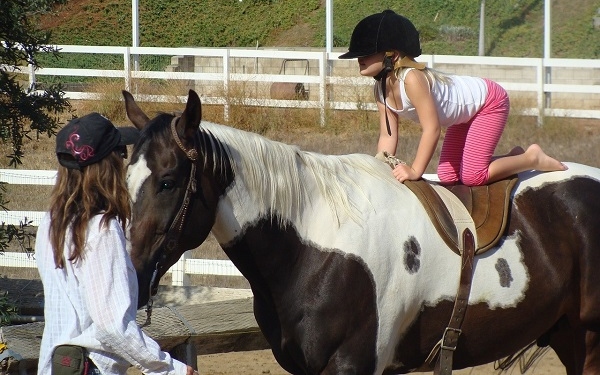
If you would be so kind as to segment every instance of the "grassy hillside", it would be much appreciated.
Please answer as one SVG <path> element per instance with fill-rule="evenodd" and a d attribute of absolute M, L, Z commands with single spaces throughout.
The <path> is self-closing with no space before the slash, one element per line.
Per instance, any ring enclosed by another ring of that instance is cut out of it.
<path fill-rule="evenodd" d="M 323 47 L 325 43 L 325 0 L 199 0 L 195 1 L 173 0 L 139 0 L 140 44 L 146 46 L 254 47 L 259 46 L 294 47 Z M 365 16 L 389 8 L 410 18 L 421 32 L 424 54 L 439 54 L 477 55 L 478 51 L 480 1 L 470 0 L 381 0 L 377 1 L 357 0 L 334 0 L 333 4 L 334 12 L 334 47 L 347 47 L 351 33 L 357 22 Z M 119 0 L 73 0 L 56 10 L 57 14 L 43 18 L 42 26 L 53 31 L 54 42 L 59 44 L 112 45 L 131 45 L 131 2 Z M 485 52 L 491 56 L 541 57 L 543 53 L 544 0 L 486 1 L 486 31 Z M 552 57 L 571 58 L 600 58 L 600 29 L 593 29 L 592 21 L 600 4 L 597 0 L 552 1 Z"/>

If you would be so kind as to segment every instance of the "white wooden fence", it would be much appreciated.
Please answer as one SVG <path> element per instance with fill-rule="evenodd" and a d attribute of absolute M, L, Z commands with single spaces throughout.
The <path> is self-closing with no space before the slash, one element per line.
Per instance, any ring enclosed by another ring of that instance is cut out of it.
<path fill-rule="evenodd" d="M 185 96 L 150 95 L 134 90 L 132 82 L 137 79 L 170 80 L 184 80 L 199 92 L 204 103 L 222 105 L 227 119 L 231 102 L 223 96 L 204 94 L 203 88 L 210 83 L 219 85 L 225 93 L 232 83 L 261 83 L 267 85 L 276 82 L 303 83 L 312 89 L 308 100 L 285 100 L 248 96 L 243 99 L 242 105 L 319 109 L 324 124 L 326 109 L 353 110 L 359 109 L 376 110 L 371 91 L 372 78 L 358 76 L 356 62 L 336 59 L 342 53 L 327 53 L 323 51 L 299 51 L 235 49 L 131 47 L 56 45 L 63 57 L 70 54 L 115 55 L 122 57 L 122 69 L 63 68 L 46 65 L 35 71 L 30 67 L 22 67 L 16 72 L 28 75 L 30 84 L 34 85 L 38 76 L 79 77 L 103 77 L 123 80 L 123 88 L 137 95 L 139 101 L 185 102 Z M 509 91 L 509 95 L 524 93 L 533 97 L 532 106 L 523 108 L 523 113 L 541 118 L 547 116 L 593 118 L 600 119 L 600 60 L 581 59 L 510 58 L 500 57 L 421 55 L 418 60 L 447 73 L 477 75 L 494 79 Z M 178 263 L 171 268 L 174 285 L 187 285 L 188 274 L 207 274 L 231 276 L 241 275 L 229 260 L 189 259 L 186 253 Z M 56 171 L 0 170 L 0 182 L 15 184 L 53 185 Z M 140 70 L 137 61 L 143 55 L 152 56 L 169 56 L 172 61 L 191 60 L 193 64 L 182 71 L 162 71 Z M 37 211 L 0 211 L 0 222 L 18 225 L 25 217 L 36 227 L 45 213 Z M 34 257 L 19 253 L 6 253 L 0 256 L 0 267 L 35 267 Z M 282 66 L 282 61 L 313 61 L 313 68 L 299 71 L 295 68 L 290 75 L 275 66 Z M 83 91 L 66 91 L 66 98 L 97 100 L 103 94 Z M 353 89 L 362 90 L 362 95 L 338 95 Z M 559 103 L 553 95 L 568 97 Z M 11 69 L 1 65 L 0 69 Z"/>
<path fill-rule="evenodd" d="M 204 103 L 223 105 L 226 121 L 229 113 L 230 100 L 223 96 L 234 83 L 243 84 L 267 85 L 277 82 L 301 83 L 311 88 L 308 100 L 283 100 L 247 95 L 240 103 L 249 106 L 312 108 L 321 110 L 321 120 L 324 125 L 325 109 L 354 110 L 358 109 L 377 110 L 372 98 L 372 78 L 360 77 L 356 60 L 338 60 L 339 52 L 248 49 L 208 48 L 172 48 L 58 45 L 63 60 L 71 54 L 84 54 L 105 56 L 113 55 L 113 59 L 122 59 L 122 69 L 72 68 L 51 67 L 47 64 L 42 68 L 34 71 L 31 67 L 21 67 L 20 73 L 28 74 L 31 85 L 36 82 L 36 76 L 81 77 L 99 77 L 123 80 L 123 88 L 138 95 L 138 100 L 145 101 L 184 102 L 185 96 L 150 95 L 137 91 L 132 82 L 137 79 L 178 80 L 186 82 L 200 94 Z M 523 94 L 529 97 L 528 106 L 521 109 L 523 113 L 541 118 L 547 116 L 593 118 L 600 119 L 600 60 L 588 59 L 524 58 L 434 55 L 421 55 L 418 60 L 424 62 L 429 66 L 449 73 L 477 75 L 495 80 L 514 95 Z M 175 63 L 174 71 L 140 70 L 137 62 L 140 56 L 152 57 L 167 56 Z M 67 91 L 65 96 L 72 99 L 98 99 L 100 94 L 91 92 Z M 306 69 L 297 67 L 286 73 L 283 65 L 284 61 L 306 61 Z M 220 87 L 220 91 L 208 90 L 216 85 Z M 360 94 L 354 94 L 358 88 Z"/>
<path fill-rule="evenodd" d="M 230 276 L 241 276 L 241 274 L 231 261 L 227 260 L 201 259 L 190 259 L 187 251 L 178 262 L 170 268 L 168 272 L 172 273 L 172 284 L 179 286 L 190 285 L 189 280 L 189 274 L 196 274 Z M 0 182 L 5 182 L 10 184 L 27 185 L 54 185 L 56 176 L 56 171 L 44 170 L 22 170 L 0 169 Z M 8 211 L 0 210 L 0 223 L 19 225 L 26 217 L 27 222 L 31 221 L 32 226 L 37 227 L 45 214 L 45 211 Z M 18 252 L 5 252 L 0 254 L 0 268 L 5 267 L 28 268 L 36 268 L 35 255 Z"/>

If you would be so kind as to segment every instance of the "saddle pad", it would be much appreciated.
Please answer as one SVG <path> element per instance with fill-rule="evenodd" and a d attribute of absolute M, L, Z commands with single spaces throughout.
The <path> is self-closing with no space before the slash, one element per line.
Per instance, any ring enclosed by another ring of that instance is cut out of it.
<path fill-rule="evenodd" d="M 509 178 L 487 185 L 471 187 L 464 185 L 442 186 L 436 183 L 421 179 L 417 181 L 405 181 L 404 184 L 416 195 L 423 205 L 434 225 L 445 242 L 454 252 L 460 255 L 460 238 L 455 219 L 449 211 L 444 201 L 436 191 L 441 188 L 446 189 L 454 194 L 462 203 L 472 218 L 475 228 L 474 233 L 477 245 L 475 253 L 480 254 L 493 247 L 501 237 L 505 230 L 510 208 L 510 194 L 517 181 L 517 176 Z"/>
<path fill-rule="evenodd" d="M 436 192 L 443 202 L 451 217 L 457 232 L 457 241 L 456 246 L 461 256 L 464 249 L 464 238 L 463 234 L 467 228 L 471 234 L 473 247 L 477 246 L 477 234 L 475 225 L 470 213 L 456 195 L 441 185 L 434 184 L 430 184 L 431 188 Z"/>

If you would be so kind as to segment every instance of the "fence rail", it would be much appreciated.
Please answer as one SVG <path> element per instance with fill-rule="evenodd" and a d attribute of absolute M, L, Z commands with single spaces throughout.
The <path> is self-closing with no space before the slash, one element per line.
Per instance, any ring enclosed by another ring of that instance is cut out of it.
<path fill-rule="evenodd" d="M 230 260 L 200 259 L 191 259 L 187 252 L 179 261 L 170 268 L 167 272 L 172 275 L 172 285 L 181 286 L 185 286 L 190 285 L 189 279 L 189 275 L 199 275 L 238 276 L 243 276 Z M 45 170 L 22 170 L 0 169 L 0 182 L 18 185 L 54 185 L 57 171 Z M 8 211 L 0 210 L 0 223 L 17 225 L 25 221 L 30 222 L 32 226 L 37 227 L 46 213 L 45 211 Z M 27 268 L 36 268 L 35 254 L 19 252 L 5 252 L 0 254 L 0 268 L 4 267 Z"/>
<path fill-rule="evenodd" d="M 277 99 L 261 96 L 259 90 L 237 102 L 244 105 L 296 108 L 311 108 L 321 110 L 321 124 L 325 124 L 325 109 L 352 110 L 360 109 L 377 110 L 372 98 L 372 78 L 358 76 L 356 62 L 336 59 L 342 53 L 329 53 L 322 51 L 298 51 L 239 49 L 90 46 L 58 45 L 62 57 L 81 54 L 105 56 L 112 55 L 118 61 L 119 69 L 90 67 L 61 67 L 50 62 L 35 71 L 31 66 L 18 67 L 14 72 L 27 75 L 31 87 L 35 87 L 39 77 L 59 77 L 79 81 L 92 77 L 101 77 L 122 80 L 123 88 L 135 94 L 140 101 L 185 102 L 186 96 L 160 95 L 145 93 L 135 84 L 135 80 L 177 80 L 185 82 L 201 94 L 203 103 L 222 105 L 227 121 L 231 101 L 220 93 L 227 93 L 234 84 L 252 84 L 265 87 L 276 82 L 301 83 L 309 88 L 310 95 L 304 100 Z M 448 73 L 478 75 L 495 80 L 512 95 L 529 94 L 531 105 L 521 109 L 522 113 L 538 117 L 540 121 L 546 116 L 590 118 L 600 119 L 600 60 L 428 55 L 422 55 L 418 59 L 431 67 Z M 230 261 L 191 259 L 185 255 L 171 269 L 174 285 L 188 285 L 188 274 L 207 274 L 233 276 L 241 274 Z M 53 185 L 57 171 L 17 170 L 0 170 L 0 181 L 12 184 Z M 46 212 L 40 211 L 0 211 L 0 223 L 18 225 L 25 219 L 36 227 Z M 24 254 L 13 253 L 0 255 L 0 266 L 11 267 L 18 263 L 23 267 L 36 267 L 33 258 Z M 138 64 L 139 56 L 169 58 L 174 66 L 142 70 Z M 102 93 L 85 91 L 86 86 L 80 91 L 66 91 L 66 97 L 70 99 L 101 99 Z M 290 75 L 282 69 L 284 61 L 307 61 L 306 67 L 291 69 Z M 0 64 L 0 69 L 12 69 Z"/>
<path fill-rule="evenodd" d="M 204 103 L 223 105 L 225 121 L 231 104 L 224 94 L 235 84 L 252 84 L 264 89 L 246 92 L 241 104 L 249 106 L 261 106 L 320 109 L 323 125 L 326 109 L 353 110 L 360 109 L 377 110 L 372 98 L 372 78 L 358 76 L 356 61 L 338 60 L 339 52 L 248 49 L 133 47 L 58 45 L 61 56 L 80 55 L 113 56 L 118 62 L 120 69 L 91 67 L 60 67 L 58 62 L 48 61 L 43 68 L 35 70 L 30 67 L 20 67 L 20 72 L 29 76 L 30 85 L 34 85 L 39 77 L 51 76 L 79 78 L 100 77 L 123 80 L 123 88 L 139 96 L 140 101 L 184 102 L 185 96 L 153 95 L 139 91 L 134 84 L 134 80 L 180 80 L 198 91 Z M 600 60 L 588 59 L 525 58 L 473 56 L 423 55 L 418 58 L 430 67 L 450 73 L 476 75 L 493 79 L 513 94 L 525 94 L 529 95 L 528 106 L 521 110 L 525 114 L 541 118 L 547 116 L 593 118 L 600 119 Z M 300 83 L 310 88 L 310 95 L 303 100 L 287 100 L 265 96 L 264 87 L 277 82 Z M 137 62 L 140 57 L 169 59 L 173 64 L 159 67 L 155 64 L 142 70 Z M 87 92 L 85 88 L 80 91 L 66 91 L 66 97 L 72 99 L 97 99 L 101 97 L 101 93 Z M 306 66 L 297 66 L 286 73 L 283 65 L 287 62 L 306 62 Z"/>

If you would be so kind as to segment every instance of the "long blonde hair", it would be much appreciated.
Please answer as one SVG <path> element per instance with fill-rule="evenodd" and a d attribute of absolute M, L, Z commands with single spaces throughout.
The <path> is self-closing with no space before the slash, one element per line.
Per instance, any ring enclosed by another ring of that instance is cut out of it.
<path fill-rule="evenodd" d="M 107 225 L 110 219 L 115 218 L 119 220 L 124 231 L 131 214 L 129 195 L 126 185 L 123 159 L 118 152 L 111 152 L 107 157 L 96 163 L 85 167 L 81 170 L 69 169 L 59 165 L 57 179 L 51 195 L 50 214 L 51 219 L 50 230 L 50 241 L 53 248 L 56 268 L 63 268 L 65 263 L 63 248 L 69 242 L 69 252 L 68 260 L 74 263 L 82 259 L 86 241 L 86 234 L 90 220 L 99 213 L 104 213 L 100 226 Z M 71 235 L 70 242 L 66 238 L 69 228 L 71 229 Z"/>
<path fill-rule="evenodd" d="M 395 62 L 393 68 L 393 73 L 396 78 L 401 80 L 403 71 L 410 68 L 414 68 L 422 71 L 426 75 L 431 88 L 435 82 L 441 82 L 446 85 L 451 84 L 452 78 L 448 75 L 435 69 L 427 67 L 425 64 L 416 62 L 414 58 L 400 51 L 395 52 L 391 51 L 386 53 L 386 57 L 391 57 L 398 53 L 399 57 Z"/>
<path fill-rule="evenodd" d="M 446 74 L 442 72 L 435 69 L 426 67 L 427 68 L 422 69 L 423 73 L 427 76 L 429 83 L 430 81 L 430 86 L 433 86 L 435 82 L 441 82 L 447 85 L 451 84 L 452 78 Z M 403 70 L 408 69 L 407 67 L 403 67 L 398 69 L 394 70 L 394 75 L 395 73 L 396 78 L 401 79 Z"/>

